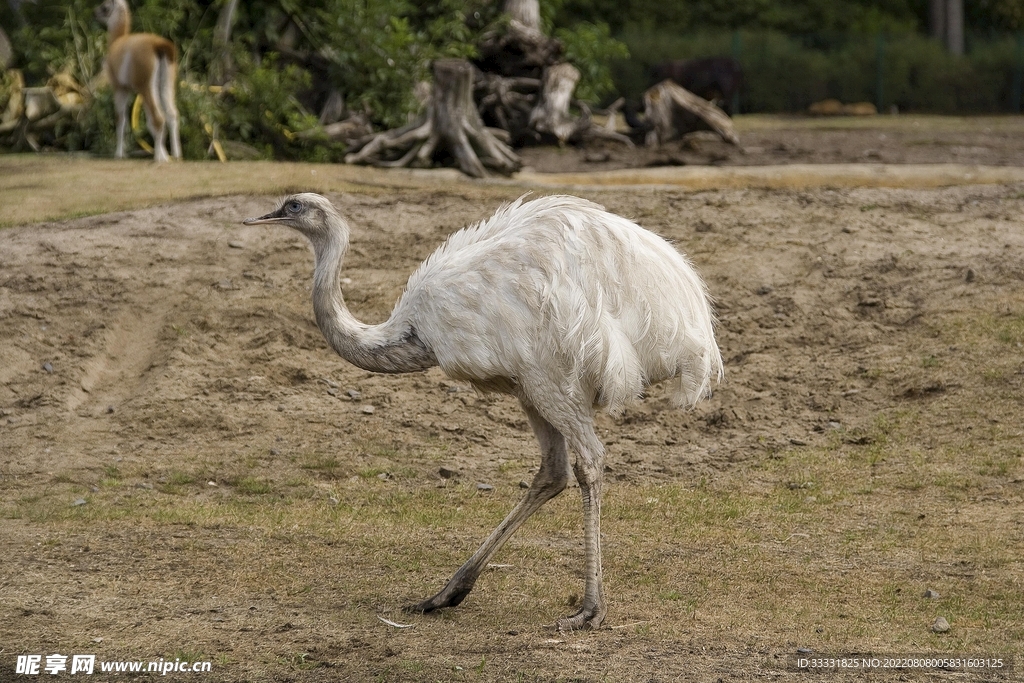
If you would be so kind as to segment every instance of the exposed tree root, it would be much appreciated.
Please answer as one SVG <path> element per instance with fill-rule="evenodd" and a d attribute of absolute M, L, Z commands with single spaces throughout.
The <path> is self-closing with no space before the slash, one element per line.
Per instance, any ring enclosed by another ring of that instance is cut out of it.
<path fill-rule="evenodd" d="M 508 176 L 522 166 L 516 153 L 485 127 L 473 101 L 473 67 L 465 60 L 445 59 L 436 61 L 432 67 L 434 79 L 432 98 L 418 120 L 403 127 L 375 135 L 353 146 L 353 151 L 346 156 L 346 163 L 367 164 L 384 167 L 431 167 L 438 157 L 445 155 L 452 157 L 463 172 L 473 177 L 484 177 L 491 171 Z"/>

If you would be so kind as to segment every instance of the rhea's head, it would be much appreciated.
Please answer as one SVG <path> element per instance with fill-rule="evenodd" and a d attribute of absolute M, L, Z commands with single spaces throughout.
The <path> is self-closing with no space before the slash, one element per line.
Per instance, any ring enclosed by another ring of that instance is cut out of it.
<path fill-rule="evenodd" d="M 303 234 L 315 245 L 323 243 L 335 231 L 342 231 L 342 238 L 347 238 L 347 225 L 330 202 L 321 195 L 313 193 L 302 193 L 288 196 L 276 211 L 257 218 L 246 219 L 243 223 L 247 225 L 270 224 L 281 224 L 292 228 Z"/>

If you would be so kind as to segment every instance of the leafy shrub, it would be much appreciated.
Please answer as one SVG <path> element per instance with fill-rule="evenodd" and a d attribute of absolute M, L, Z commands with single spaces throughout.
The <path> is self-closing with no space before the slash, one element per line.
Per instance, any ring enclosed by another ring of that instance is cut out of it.
<path fill-rule="evenodd" d="M 595 103 L 615 92 L 615 85 L 613 81 L 611 67 L 613 60 L 627 58 L 629 53 L 625 44 L 613 38 L 607 25 L 603 23 L 595 24 L 581 21 L 570 29 L 555 29 L 554 35 L 562 42 L 565 48 L 565 59 L 580 68 L 581 76 L 575 94 L 576 98 L 586 102 Z"/>
<path fill-rule="evenodd" d="M 262 149 L 269 158 L 278 155 L 286 158 L 290 156 L 290 148 L 295 134 L 316 125 L 315 118 L 299 106 L 295 98 L 296 92 L 310 83 L 310 76 L 305 70 L 290 64 L 278 69 L 276 55 L 271 53 L 259 64 L 247 59 L 240 67 L 232 86 L 225 97 L 227 106 L 223 107 L 219 117 L 226 136 Z"/>
<path fill-rule="evenodd" d="M 112 156 L 116 146 L 116 122 L 112 91 L 107 88 L 96 92 L 91 102 L 78 117 L 74 124 L 67 133 L 66 146 L 69 151 L 86 151 L 105 156 Z M 132 143 L 130 137 L 125 149 L 130 151 Z"/>
<path fill-rule="evenodd" d="M 28 14 L 29 22 L 11 36 L 20 62 L 16 65 L 24 71 L 27 86 L 44 83 L 53 74 L 64 71 L 70 73 L 79 83 L 88 84 L 101 72 L 105 46 L 105 36 L 93 18 L 94 3 L 83 0 L 73 0 L 67 4 L 25 3 L 24 8 Z"/>

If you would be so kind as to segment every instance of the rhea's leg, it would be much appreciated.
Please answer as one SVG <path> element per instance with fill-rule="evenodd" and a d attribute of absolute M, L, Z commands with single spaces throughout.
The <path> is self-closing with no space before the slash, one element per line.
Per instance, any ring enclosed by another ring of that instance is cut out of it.
<path fill-rule="evenodd" d="M 407 609 L 417 612 L 429 612 L 440 608 L 457 606 L 466 597 L 491 558 L 523 523 L 546 502 L 562 491 L 568 483 L 569 467 L 564 437 L 533 408 L 524 403 L 523 407 L 541 447 L 541 465 L 525 497 L 491 534 L 474 554 L 452 577 L 441 591 L 432 597 Z"/>
<path fill-rule="evenodd" d="M 124 158 L 124 143 L 128 113 L 128 107 L 131 100 L 132 93 L 126 90 L 116 89 L 114 93 L 114 100 L 116 119 L 116 134 L 117 138 L 115 156 L 117 158 Z"/>
<path fill-rule="evenodd" d="M 583 427 L 579 440 L 570 436 L 572 448 L 575 452 L 574 472 L 580 487 L 583 502 L 585 554 L 585 588 L 583 601 L 580 610 L 573 615 L 559 620 L 555 626 L 562 631 L 586 628 L 598 628 L 604 620 L 607 610 L 603 594 L 603 580 L 600 529 L 601 499 L 603 484 L 603 468 L 604 450 L 591 424 L 587 423 Z"/>

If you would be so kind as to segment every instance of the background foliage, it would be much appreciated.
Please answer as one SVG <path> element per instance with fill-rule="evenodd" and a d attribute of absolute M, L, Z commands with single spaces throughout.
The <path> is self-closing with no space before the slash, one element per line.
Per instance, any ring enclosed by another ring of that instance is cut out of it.
<path fill-rule="evenodd" d="M 735 55 L 746 73 L 741 112 L 803 111 L 811 102 L 831 96 L 846 101 L 866 100 L 905 111 L 986 112 L 1019 110 L 1021 72 L 1024 66 L 1024 0 L 980 0 L 965 3 L 968 34 L 968 56 L 956 59 L 925 35 L 929 0 L 540 0 L 544 29 L 564 42 L 567 57 L 583 72 L 576 96 L 593 104 L 606 103 L 621 94 L 634 98 L 651 84 L 650 68 L 662 60 L 717 55 Z M 250 155 L 279 158 L 339 159 L 345 150 L 326 142 L 316 117 L 332 89 L 341 93 L 349 110 L 362 113 L 378 128 L 400 126 L 417 107 L 412 86 L 427 78 L 430 61 L 441 56 L 473 57 L 478 36 L 497 21 L 502 0 L 252 0 L 238 3 L 229 55 L 233 68 L 230 87 L 219 93 L 209 90 L 216 55 L 214 30 L 226 0 L 136 0 L 133 4 L 135 30 L 163 34 L 179 45 L 184 146 L 187 158 L 207 158 L 213 136 L 247 146 Z M 69 71 L 80 83 L 95 84 L 107 38 L 92 14 L 97 0 L 25 0 L 19 3 L 0 2 L 0 24 L 8 29 L 28 85 L 38 85 L 58 71 Z M 93 106 L 59 140 L 67 147 L 108 154 L 113 148 L 110 94 L 98 89 Z"/>
<path fill-rule="evenodd" d="M 1014 35 L 971 36 L 966 57 L 951 56 L 939 43 L 919 33 L 847 33 L 791 35 L 772 30 L 708 31 L 681 35 L 665 32 L 649 33 L 632 26 L 620 34 L 632 57 L 614 64 L 615 89 L 634 99 L 651 84 L 650 67 L 667 59 L 681 59 L 712 55 L 736 56 L 743 69 L 745 80 L 740 99 L 740 112 L 803 112 L 814 102 L 833 97 L 845 102 L 872 101 L 884 112 L 895 106 L 900 112 L 967 113 L 1019 112 L 1021 75 L 1024 68 L 1024 40 Z"/>

